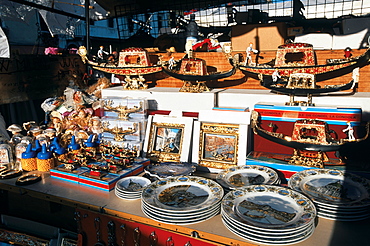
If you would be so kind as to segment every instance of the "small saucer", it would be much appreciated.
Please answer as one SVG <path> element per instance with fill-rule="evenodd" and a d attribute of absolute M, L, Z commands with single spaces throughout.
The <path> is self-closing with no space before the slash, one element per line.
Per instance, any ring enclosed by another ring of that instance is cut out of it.
<path fill-rule="evenodd" d="M 20 186 L 32 184 L 37 182 L 41 180 L 41 174 L 37 174 L 33 173 L 35 174 L 27 174 L 22 176 L 17 179 L 16 184 L 16 185 L 20 185 Z"/>

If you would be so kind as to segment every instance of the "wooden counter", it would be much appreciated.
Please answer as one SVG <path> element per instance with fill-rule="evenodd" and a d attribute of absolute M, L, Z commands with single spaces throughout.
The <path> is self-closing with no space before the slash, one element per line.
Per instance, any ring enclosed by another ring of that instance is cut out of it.
<path fill-rule="evenodd" d="M 124 200 L 117 197 L 113 191 L 107 192 L 73 183 L 53 178 L 47 173 L 43 173 L 43 180 L 38 183 L 25 186 L 15 186 L 16 178 L 5 180 L 0 180 L 0 191 L 9 193 L 6 199 L 11 199 L 16 195 L 20 197 L 31 197 L 45 202 L 54 203 L 88 213 L 93 213 L 99 216 L 124 220 L 160 229 L 178 235 L 189 237 L 196 231 L 199 236 L 199 242 L 204 241 L 204 246 L 207 242 L 213 245 L 256 245 L 251 242 L 245 240 L 237 236 L 228 230 L 223 224 L 219 215 L 200 223 L 189 225 L 175 225 L 160 223 L 146 217 L 141 210 L 141 200 Z M 356 222 L 339 222 L 318 218 L 317 225 L 313 235 L 303 242 L 296 244 L 297 246 L 328 245 L 344 246 L 353 245 L 370 245 L 366 235 L 370 230 L 370 219 Z M 96 231 L 86 231 L 87 236 L 91 241 L 96 240 Z M 25 204 L 21 204 L 26 208 L 32 208 L 36 204 L 27 204 L 25 199 Z M 107 238 L 106 234 L 102 233 L 102 239 Z M 8 204 L 12 204 L 12 201 L 8 200 Z M 73 216 L 70 213 L 65 216 Z M 4 204 L 6 201 L 0 201 Z M 202 244 L 193 244 L 193 246 Z"/>

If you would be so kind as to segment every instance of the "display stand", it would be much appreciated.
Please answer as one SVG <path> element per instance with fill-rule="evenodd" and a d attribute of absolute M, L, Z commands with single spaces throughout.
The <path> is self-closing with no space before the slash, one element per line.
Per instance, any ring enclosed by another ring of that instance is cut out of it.
<path fill-rule="evenodd" d="M 328 128 L 336 138 L 341 139 L 347 138 L 346 133 L 342 131 L 347 127 L 347 123 L 350 122 L 359 138 L 362 137 L 361 129 L 362 117 L 362 109 L 357 107 L 323 106 L 286 106 L 279 103 L 262 103 L 260 102 L 254 105 L 254 110 L 260 114 L 260 124 L 262 128 L 267 129 L 272 132 L 281 133 L 288 136 L 292 136 L 293 132 L 293 125 L 297 120 L 304 119 L 322 120 L 326 122 L 328 126 Z M 267 140 L 257 135 L 253 135 L 254 139 L 253 143 L 255 151 L 259 151 L 266 152 L 284 154 L 292 154 L 293 150 L 280 144 Z M 332 155 L 332 158 L 339 158 Z"/>
<path fill-rule="evenodd" d="M 167 224 L 150 219 L 142 212 L 140 200 L 128 200 L 120 199 L 113 191 L 109 192 L 72 182 L 51 177 L 49 173 L 44 173 L 42 181 L 28 186 L 19 186 L 15 185 L 16 178 L 4 180 L 0 180 L 1 193 L 13 199 L 5 199 L 9 203 L 14 203 L 13 198 L 17 197 L 18 202 L 26 196 L 34 198 L 32 206 L 17 206 L 17 211 L 11 211 L 13 206 L 5 205 L 6 209 L 2 208 L 1 213 L 8 212 L 23 214 L 28 213 L 32 215 L 34 209 L 38 207 L 38 200 L 51 204 L 55 207 L 65 207 L 72 208 L 75 214 L 71 213 L 63 215 L 71 220 L 76 219 L 78 223 L 76 231 L 84 235 L 83 239 L 86 245 L 93 245 L 99 242 L 107 244 L 112 242 L 113 238 L 119 244 L 125 228 L 127 235 L 127 245 L 134 245 L 138 240 L 144 245 L 151 245 L 158 238 L 157 245 L 166 245 L 167 240 L 173 240 L 176 245 L 234 245 L 256 245 L 256 243 L 246 240 L 234 234 L 223 225 L 220 214 L 202 222 L 188 225 Z M 249 137 L 251 133 L 247 133 L 250 122 L 250 111 L 258 108 L 258 102 L 265 101 L 278 102 L 287 101 L 287 96 L 273 94 L 267 91 L 255 90 L 235 90 L 229 89 L 198 93 L 179 93 L 177 88 L 153 88 L 146 90 L 123 90 L 120 86 L 107 89 L 103 89 L 103 98 L 120 97 L 143 98 L 148 101 L 148 110 L 159 110 L 171 111 L 175 116 L 177 112 L 196 112 L 198 122 L 230 123 L 242 125 L 243 136 L 241 141 L 250 143 Z M 370 227 L 369 219 L 351 222 L 339 222 L 326 219 L 318 218 L 315 224 L 316 228 L 312 236 L 306 240 L 295 245 L 302 246 L 320 245 L 324 246 L 335 245 L 339 246 L 356 245 L 363 245 Z M 370 110 L 368 94 L 338 97 L 332 96 L 315 98 L 317 110 L 327 105 L 334 110 L 339 105 L 362 109 L 362 120 L 366 119 Z M 266 159 L 248 159 L 246 164 L 264 164 L 268 163 L 270 156 Z M 39 220 L 44 220 L 49 217 L 53 218 L 53 211 L 43 210 Z M 215 179 L 215 173 L 197 172 L 193 175 Z M 99 237 L 97 240 L 97 233 L 96 218 L 99 218 Z M 249 151 L 245 150 L 242 154 L 247 158 Z M 270 166 L 276 168 L 277 164 L 286 165 L 277 162 Z M 239 159 L 238 164 L 243 164 L 246 162 Z M 295 172 L 304 169 L 297 166 Z M 228 109 L 220 112 L 219 108 Z M 244 108 L 244 110 L 234 110 L 237 108 Z M 115 228 L 109 226 L 114 222 Z"/>
<path fill-rule="evenodd" d="M 79 213 L 82 226 L 80 232 L 85 235 L 86 245 L 94 245 L 97 241 L 97 236 L 93 221 L 98 216 L 101 221 L 101 242 L 108 243 L 108 222 L 112 220 L 115 224 L 115 233 L 117 242 L 120 242 L 122 231 L 121 225 L 127 223 L 127 239 L 132 239 L 133 229 L 139 227 L 142 233 L 141 238 L 143 245 L 149 245 L 144 243 L 149 241 L 150 234 L 154 231 L 159 237 L 160 246 L 171 236 L 176 245 L 183 245 L 189 241 L 193 246 L 202 245 L 257 245 L 233 234 L 222 224 L 220 214 L 206 221 L 190 225 L 174 225 L 157 222 L 146 217 L 141 210 L 140 200 L 124 200 L 119 198 L 112 192 L 104 192 L 100 190 L 53 178 L 46 173 L 43 176 L 43 181 L 32 185 L 20 187 L 15 185 L 16 178 L 7 180 L 0 180 L 0 188 L 3 192 L 7 192 L 9 197 L 27 200 L 31 198 L 35 200 L 35 204 L 27 206 L 16 206 L 18 215 L 25 213 L 34 213 L 33 209 L 41 205 L 41 201 L 53 204 L 58 204 L 58 210 L 51 210 L 46 209 L 38 212 L 44 214 L 37 220 L 55 220 L 56 212 L 60 210 L 65 211 L 62 207 L 74 208 Z M 356 222 L 337 222 L 325 219 L 319 218 L 316 223 L 317 228 L 312 236 L 306 240 L 294 245 L 303 246 L 319 245 L 324 246 L 335 245 L 339 246 L 356 245 L 361 245 L 365 242 L 370 225 L 369 219 Z M 75 214 L 65 213 L 64 220 L 73 220 Z M 133 241 L 127 241 L 127 245 L 133 245 Z"/>
<path fill-rule="evenodd" d="M 146 98 L 148 101 L 148 110 L 176 110 L 192 112 L 198 112 L 201 110 L 211 110 L 216 107 L 241 108 L 239 107 L 253 109 L 254 105 L 260 102 L 268 102 L 281 104 L 289 101 L 289 96 L 273 93 L 268 90 L 238 89 L 213 89 L 209 92 L 197 93 L 179 93 L 178 88 L 156 87 L 145 90 L 123 90 L 121 86 L 117 86 L 102 90 L 102 97 L 119 97 Z M 336 107 L 361 108 L 363 113 L 362 121 L 368 121 L 370 118 L 370 92 L 359 92 L 354 94 L 338 92 L 320 96 L 314 96 L 312 100 L 317 107 Z M 299 96 L 296 100 L 300 100 Z M 306 98 L 302 97 L 302 100 Z"/>
<path fill-rule="evenodd" d="M 218 95 L 217 99 L 218 105 L 234 107 L 249 107 L 252 109 L 254 105 L 260 102 L 267 102 L 271 104 L 281 104 L 289 101 L 289 96 L 273 93 L 267 90 L 258 90 L 236 89 L 228 89 L 222 91 L 217 94 Z M 314 96 L 312 100 L 316 107 L 334 107 L 357 108 L 361 108 L 363 113 L 362 118 L 363 121 L 370 121 L 370 93 L 366 92 L 359 92 L 354 94 L 346 93 L 333 93 L 326 95 L 318 96 Z M 304 100 L 307 98 L 301 97 L 296 97 L 297 100 Z"/>
<path fill-rule="evenodd" d="M 211 110 L 214 106 L 217 98 L 217 94 L 223 89 L 216 89 L 209 92 L 197 93 L 179 93 L 178 88 L 172 88 L 156 87 L 145 90 L 125 90 L 120 86 L 102 90 L 102 98 L 119 97 L 141 98 L 145 98 L 148 102 L 148 110 L 176 110 L 181 111 L 196 112 L 200 110 L 205 109 Z"/>

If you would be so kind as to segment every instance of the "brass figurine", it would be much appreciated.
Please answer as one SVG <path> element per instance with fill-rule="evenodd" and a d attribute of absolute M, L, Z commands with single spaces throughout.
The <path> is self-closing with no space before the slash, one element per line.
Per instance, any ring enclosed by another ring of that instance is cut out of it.
<path fill-rule="evenodd" d="M 140 102 L 140 106 L 135 106 L 132 108 L 128 108 L 127 106 L 121 105 L 120 105 L 113 107 L 113 101 L 111 100 L 104 100 L 104 108 L 105 108 L 114 112 L 118 112 L 118 117 L 119 119 L 128 120 L 129 118 L 129 114 L 132 113 L 139 112 L 141 109 L 142 111 L 142 102 Z"/>
<path fill-rule="evenodd" d="M 112 133 L 114 136 L 114 140 L 117 141 L 124 141 L 125 139 L 125 135 L 127 135 L 135 133 L 138 129 L 138 123 L 134 123 L 133 126 L 133 128 L 129 127 L 128 129 L 124 129 L 121 127 L 116 126 L 112 128 L 109 128 L 109 122 L 103 122 L 102 125 L 103 130 L 106 132 Z"/>

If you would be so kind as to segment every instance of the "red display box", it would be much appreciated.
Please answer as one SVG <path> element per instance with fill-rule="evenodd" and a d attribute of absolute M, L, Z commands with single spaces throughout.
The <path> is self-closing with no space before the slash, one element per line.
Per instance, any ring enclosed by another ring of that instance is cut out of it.
<path fill-rule="evenodd" d="M 132 166 L 127 168 L 123 170 L 118 173 L 106 173 L 101 177 L 90 175 L 90 169 L 86 167 L 82 167 L 77 169 L 72 172 L 62 170 L 62 165 L 57 168 L 50 170 L 50 176 L 56 178 L 61 179 L 67 181 L 76 183 L 98 189 L 102 190 L 107 191 L 114 189 L 116 182 L 120 179 L 124 177 L 137 175 L 143 172 L 144 168 L 145 167 L 150 164 L 150 160 L 146 158 L 136 158 L 136 159 Z"/>
<path fill-rule="evenodd" d="M 309 169 L 318 169 L 313 167 L 294 165 L 288 163 L 290 155 L 271 153 L 267 152 L 263 152 L 251 151 L 247 156 L 246 165 L 256 165 L 267 166 L 274 169 L 278 171 L 279 176 L 283 184 L 287 184 L 288 181 L 292 175 L 298 172 L 303 171 Z M 370 179 L 370 168 L 366 169 L 366 170 L 360 167 L 348 166 L 342 164 L 336 159 L 330 159 L 326 166 L 323 168 L 327 169 L 344 170 L 349 172 Z"/>
<path fill-rule="evenodd" d="M 336 138 L 341 139 L 347 138 L 347 134 L 342 130 L 346 128 L 349 121 L 355 130 L 355 137 L 359 138 L 363 137 L 365 128 L 361 120 L 362 116 L 362 112 L 361 108 L 329 107 L 303 106 L 282 106 L 264 103 L 259 103 L 254 106 L 254 110 L 258 112 L 260 116 L 260 127 L 266 130 L 277 132 L 288 136 L 292 136 L 294 123 L 298 120 L 303 119 L 313 119 L 325 121 L 328 125 L 329 129 Z M 293 154 L 293 149 L 268 140 L 258 135 L 253 134 L 253 151 L 276 153 L 283 154 Z M 326 154 L 331 158 L 338 158 L 335 153 L 330 152 Z"/>
<path fill-rule="evenodd" d="M 54 178 L 58 178 L 59 179 L 64 180 L 75 183 L 79 183 L 79 175 L 89 171 L 89 168 L 85 167 L 80 167 L 72 171 L 67 171 L 63 169 L 63 165 L 62 165 L 50 170 L 50 176 Z"/>

